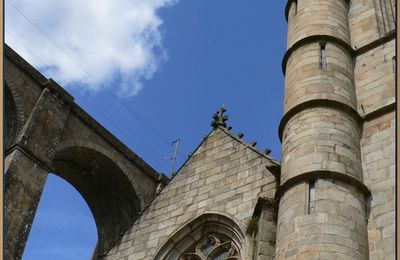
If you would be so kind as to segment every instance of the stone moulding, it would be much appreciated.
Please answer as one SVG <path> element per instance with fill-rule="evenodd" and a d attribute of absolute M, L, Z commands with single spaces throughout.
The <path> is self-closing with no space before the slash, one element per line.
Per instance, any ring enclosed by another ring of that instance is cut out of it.
<path fill-rule="evenodd" d="M 5 190 L 5 212 L 7 220 L 4 234 L 9 238 L 5 247 L 6 259 L 21 259 L 48 174 L 53 173 L 68 182 L 80 193 L 92 212 L 97 227 L 98 241 L 92 259 L 100 258 L 118 243 L 144 207 L 153 199 L 159 186 L 163 186 L 168 180 L 166 176 L 156 171 L 133 151 L 119 140 L 86 112 L 76 103 L 71 95 L 53 80 L 45 77 L 11 48 L 4 45 L 7 66 L 5 77 L 6 92 L 9 112 L 16 111 L 10 119 L 17 119 L 16 126 L 9 118 L 7 122 L 11 132 L 17 130 L 6 149 Z"/>
<path fill-rule="evenodd" d="M 225 128 L 223 127 L 219 127 L 219 129 L 226 133 L 228 135 L 235 140 L 243 145 L 247 148 L 255 152 L 261 156 L 265 158 L 270 162 L 270 166 L 267 167 L 269 167 L 274 170 L 275 170 L 280 167 L 280 163 L 268 155 L 264 153 L 259 150 L 254 146 L 251 144 L 247 143 L 241 139 L 241 137 L 233 135 L 232 133 Z"/>
<path fill-rule="evenodd" d="M 299 0 L 288 0 L 286 5 L 285 8 L 285 16 L 287 22 L 288 20 L 290 7 L 293 2 L 297 2 Z M 343 0 L 348 4 L 349 4 L 351 0 Z"/>
<path fill-rule="evenodd" d="M 239 250 L 241 255 L 243 255 L 246 248 L 245 235 L 237 223 L 229 215 L 213 212 L 205 212 L 205 213 L 190 221 L 184 224 L 176 231 L 169 238 L 160 248 L 154 258 L 154 260 L 166 260 L 179 259 L 179 256 L 185 252 L 192 244 L 200 240 L 209 233 L 214 233 L 216 232 L 231 238 Z M 243 256 L 239 259 L 244 259 Z"/>
<path fill-rule="evenodd" d="M 370 121 L 379 117 L 386 114 L 396 110 L 396 102 L 389 104 L 378 109 L 367 114 L 363 116 L 364 121 Z"/>
<path fill-rule="evenodd" d="M 128 159 L 149 175 L 152 179 L 156 181 L 160 178 L 158 173 L 141 158 L 137 155 L 94 119 L 77 104 L 74 102 L 74 98 L 56 82 L 53 80 L 45 77 L 6 44 L 4 44 L 4 49 L 5 57 L 9 58 L 18 68 L 35 81 L 44 89 L 48 89 L 52 95 L 59 99 L 71 108 L 71 112 L 78 117 L 88 126 L 107 141 L 111 145 Z M 169 178 L 162 174 L 161 178 L 163 183 L 167 182 Z M 13 84 L 8 84 L 13 95 L 14 98 L 16 94 L 12 85 Z M 6 152 L 10 154 L 11 148 Z"/>
<path fill-rule="evenodd" d="M 278 132 L 281 143 L 283 139 L 283 132 L 286 125 L 291 118 L 298 113 L 309 108 L 320 107 L 335 108 L 347 113 L 351 116 L 360 124 L 363 122 L 363 118 L 359 114 L 358 112 L 348 105 L 335 100 L 325 99 L 316 99 L 301 103 L 287 111 L 281 120 L 280 123 Z"/>
<path fill-rule="evenodd" d="M 288 60 L 292 53 L 301 47 L 308 44 L 315 42 L 325 41 L 326 42 L 333 43 L 343 48 L 348 51 L 348 52 L 352 57 L 356 57 L 383 44 L 395 39 L 396 35 L 395 29 L 385 35 L 368 44 L 361 47 L 357 49 L 352 49 L 354 48 L 344 41 L 336 37 L 328 35 L 314 35 L 303 38 L 292 45 L 286 52 L 282 60 L 282 71 L 285 76 L 286 72 L 286 67 Z"/>
<path fill-rule="evenodd" d="M 52 172 L 51 166 L 39 158 L 38 158 L 33 155 L 34 153 L 27 148 L 19 144 L 15 144 L 6 151 L 5 154 L 6 156 L 10 154 L 15 151 L 19 151 L 18 152 L 23 154 L 30 159 L 39 165 L 44 169 L 49 172 Z"/>
<path fill-rule="evenodd" d="M 301 47 L 308 44 L 316 42 L 323 42 L 332 43 L 337 45 L 343 48 L 350 53 L 351 56 L 354 56 L 354 51 L 350 45 L 341 39 L 338 38 L 330 35 L 313 35 L 301 39 L 296 42 L 288 49 L 284 55 L 282 62 L 282 71 L 285 76 L 286 72 L 286 68 L 287 64 L 289 58 L 292 54 L 294 52 Z"/>
<path fill-rule="evenodd" d="M 284 193 L 286 191 L 293 186 L 298 183 L 303 181 L 308 180 L 308 181 L 317 179 L 326 178 L 341 181 L 354 186 L 359 190 L 366 196 L 370 196 L 371 192 L 367 186 L 360 181 L 353 177 L 339 172 L 329 171 L 313 171 L 311 172 L 307 172 L 296 176 L 286 181 L 279 186 L 274 198 L 278 201 Z"/>

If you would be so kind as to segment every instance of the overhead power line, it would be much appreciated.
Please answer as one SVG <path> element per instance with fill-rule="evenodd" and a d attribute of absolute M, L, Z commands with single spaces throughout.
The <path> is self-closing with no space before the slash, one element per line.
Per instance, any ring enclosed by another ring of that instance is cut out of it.
<path fill-rule="evenodd" d="M 124 103 L 106 87 L 101 80 L 100 80 L 81 63 L 78 58 L 77 58 L 72 54 L 60 43 L 53 37 L 48 33 L 37 23 L 19 7 L 11 1 L 7 0 L 7 3 L 10 5 L 23 17 L 40 33 L 44 36 L 60 51 L 70 59 L 82 70 L 100 86 L 104 90 L 123 107 L 126 111 L 137 119 L 155 135 L 167 145 L 170 146 L 170 141 L 162 135 L 156 130 L 151 126 L 136 113 L 124 105 Z M 184 157 L 180 154 L 177 154 L 182 158 Z"/>
<path fill-rule="evenodd" d="M 124 128 L 122 123 L 119 120 L 118 124 L 114 124 L 110 118 L 104 113 L 100 110 L 96 108 L 95 102 L 92 102 L 88 99 L 83 96 L 82 98 L 86 100 L 87 104 L 88 104 L 96 111 L 100 114 L 116 128 L 125 133 L 126 137 L 134 144 L 141 148 L 145 154 L 147 154 L 151 160 L 155 162 L 154 168 L 160 167 L 166 172 L 168 172 L 164 161 L 161 156 L 153 155 L 153 153 L 156 154 L 156 152 L 152 152 L 148 151 L 146 147 L 135 141 L 136 139 L 140 140 L 140 138 L 134 138 L 131 136 L 132 132 Z M 14 41 L 27 51 L 31 53 L 35 58 L 46 64 L 46 61 L 43 59 L 44 57 L 49 58 L 45 55 L 37 55 L 42 52 L 39 48 L 35 48 L 37 47 L 32 45 L 32 42 L 29 47 L 22 43 L 26 41 L 20 39 L 24 37 L 20 35 L 19 36 L 12 32 L 11 32 L 9 28 L 5 28 L 6 33 L 14 39 Z M 66 76 L 62 71 L 60 77 L 64 77 Z M 34 47 L 33 51 L 30 47 Z"/>

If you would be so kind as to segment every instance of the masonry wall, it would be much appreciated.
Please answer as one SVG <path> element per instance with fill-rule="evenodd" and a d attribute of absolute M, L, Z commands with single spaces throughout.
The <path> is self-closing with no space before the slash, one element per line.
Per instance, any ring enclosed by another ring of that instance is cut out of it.
<path fill-rule="evenodd" d="M 270 164 L 270 159 L 256 152 L 248 146 L 234 138 L 225 130 L 218 128 L 209 135 L 171 181 L 155 199 L 151 205 L 143 212 L 141 216 L 125 234 L 120 243 L 108 253 L 105 259 L 152 259 L 163 244 L 169 239 L 171 235 L 190 221 L 206 212 L 222 213 L 228 216 L 239 225 L 244 234 L 253 215 L 259 195 L 274 198 L 276 184 L 275 177 L 266 169 L 266 165 Z M 252 244 L 251 237 L 247 235 L 244 247 L 244 259 L 251 259 L 252 251 Z"/>
<path fill-rule="evenodd" d="M 33 160 L 20 151 L 15 150 L 5 158 L 5 168 L 7 171 L 4 180 L 4 213 L 6 217 L 4 237 L 6 238 L 4 246 L 5 250 L 4 255 L 5 259 L 20 259 L 23 253 L 25 245 L 32 223 L 47 177 L 47 171 L 45 170 Z"/>
<path fill-rule="evenodd" d="M 288 48 L 283 60 L 284 72 L 286 73 L 284 115 L 280 125 L 280 134 L 282 142 L 282 169 L 280 181 L 276 252 L 276 259 L 368 259 L 367 223 L 365 195 L 367 190 L 363 184 L 363 177 L 360 147 L 361 132 L 360 127 L 361 118 L 357 113 L 356 95 L 354 81 L 354 50 L 350 47 L 349 2 L 344 0 L 294 0 L 288 2 Z"/>
<path fill-rule="evenodd" d="M 316 195 L 315 208 L 312 212 L 308 212 L 308 182 L 301 182 L 297 184 L 283 195 L 280 201 L 278 224 L 277 248 L 276 249 L 277 259 L 367 259 L 368 251 L 368 243 L 366 233 L 366 223 L 364 194 L 351 185 L 342 182 L 327 178 L 319 178 L 315 183 Z"/>
<path fill-rule="evenodd" d="M 350 37 L 348 28 L 349 26 L 347 14 L 348 10 L 348 4 L 346 0 L 328 1 L 302 0 L 292 1 L 292 3 L 289 11 L 288 24 L 289 27 L 287 41 L 287 47 L 289 48 L 298 41 L 306 37 L 314 35 L 330 35 L 343 40 L 349 43 L 350 41 Z M 310 14 L 312 14 L 312 20 L 311 18 Z"/>
<path fill-rule="evenodd" d="M 353 0 L 351 6 L 349 14 L 349 22 L 351 30 L 352 48 L 359 49 L 369 45 L 376 41 L 386 38 L 368 50 L 363 52 L 355 58 L 354 79 L 356 91 L 358 113 L 365 118 L 362 129 L 361 151 L 364 182 L 371 191 L 371 195 L 368 202 L 368 232 L 370 259 L 394 259 L 395 247 L 395 124 L 395 43 L 394 36 L 395 22 L 394 0 L 371 0 L 357 1 Z"/>
<path fill-rule="evenodd" d="M 317 99 L 325 99 L 338 101 L 351 107 L 356 108 L 356 99 L 354 90 L 353 71 L 353 60 L 350 54 L 342 47 L 328 42 L 325 47 L 327 55 L 326 60 L 327 65 L 325 70 L 320 70 L 320 42 L 316 41 L 312 43 L 301 47 L 293 52 L 289 57 L 286 68 L 285 87 L 285 96 L 284 111 L 286 112 L 298 105 L 304 102 Z"/>
<path fill-rule="evenodd" d="M 359 49 L 373 41 L 376 40 L 395 29 L 395 0 L 350 0 L 349 19 L 349 24 L 351 36 L 351 46 L 355 49 Z"/>
<path fill-rule="evenodd" d="M 253 259 L 262 260 L 271 260 L 275 259 L 276 231 L 276 221 L 277 217 L 276 206 L 276 201 L 274 201 L 273 204 L 264 203 L 261 209 L 260 215 L 258 219 L 258 228 L 256 238 L 256 242 L 255 246 L 254 251 L 256 255 Z"/>
<path fill-rule="evenodd" d="M 395 259 L 395 247 L 395 113 L 392 112 L 385 115 L 367 122 L 364 125 L 363 137 L 361 142 L 364 174 L 364 181 L 371 191 L 371 197 L 369 203 L 368 231 L 370 259 Z"/>
<path fill-rule="evenodd" d="M 99 138 L 99 129 L 89 125 L 78 116 L 70 116 L 66 122 L 64 131 L 61 137 L 62 142 L 57 148 L 57 152 L 61 153 L 65 149 L 76 147 L 84 147 L 92 149 L 113 159 L 127 176 L 134 187 L 140 199 L 141 205 L 142 208 L 150 203 L 155 194 L 157 185 L 155 185 L 154 181 L 156 173 L 153 169 L 149 167 L 145 161 L 131 151 L 123 147 L 116 147 L 108 140 L 104 138 Z M 144 171 L 154 178 L 143 178 L 142 175 Z M 85 160 L 89 162 L 94 159 L 89 156 Z M 85 161 L 83 156 L 80 160 Z M 63 160 L 62 155 L 59 160 Z M 60 169 L 60 175 L 63 169 Z M 86 168 L 90 168 L 87 165 Z"/>
<path fill-rule="evenodd" d="M 5 75 L 5 80 L 9 88 L 17 106 L 18 112 L 18 121 L 20 128 L 28 117 L 30 113 L 34 107 L 43 90 L 38 81 L 43 83 L 47 80 L 43 77 L 36 79 L 34 79 L 22 70 L 15 64 L 17 61 L 10 59 L 5 59 L 5 68 L 7 68 Z M 22 85 L 24 91 L 15 91 L 15 89 L 20 89 Z"/>
<path fill-rule="evenodd" d="M 395 147 L 394 140 L 395 76 L 395 21 L 394 0 L 293 0 L 288 2 L 286 13 L 288 20 L 288 50 L 283 59 L 283 69 L 286 74 L 285 91 L 285 114 L 281 122 L 280 133 L 282 140 L 282 172 L 277 234 L 277 259 L 345 256 L 352 259 L 392 259 L 394 255 L 394 161 Z M 310 183 L 315 181 L 315 205 L 310 213 Z M 335 224 L 328 222 L 334 220 Z"/>
<path fill-rule="evenodd" d="M 362 175 L 359 140 L 360 136 L 358 126 L 356 121 L 341 110 L 322 107 L 315 107 L 300 112 L 291 118 L 285 127 L 282 153 L 283 158 L 281 184 L 282 184 L 297 176 L 318 171 L 329 171 L 336 175 L 341 174 L 348 176 L 357 180 L 362 181 Z"/>
<path fill-rule="evenodd" d="M 154 198 L 157 188 L 166 183 L 166 177 L 158 173 L 99 124 L 77 105 L 69 94 L 53 80 L 46 78 L 5 44 L 5 76 L 7 112 L 11 112 L 6 121 L 7 137 L 7 145 L 5 163 L 5 230 L 6 238 L 5 255 L 7 259 L 16 260 L 21 259 L 24 249 L 48 173 L 54 173 L 68 181 L 83 197 L 93 213 L 98 231 L 98 243 L 93 258 L 109 250 L 120 237 L 122 232 L 131 224 L 141 210 Z"/>
<path fill-rule="evenodd" d="M 369 51 L 358 56 L 355 60 L 354 79 L 356 91 L 358 111 L 360 115 L 365 116 L 395 103 L 395 41 L 394 39 L 378 46 Z"/>

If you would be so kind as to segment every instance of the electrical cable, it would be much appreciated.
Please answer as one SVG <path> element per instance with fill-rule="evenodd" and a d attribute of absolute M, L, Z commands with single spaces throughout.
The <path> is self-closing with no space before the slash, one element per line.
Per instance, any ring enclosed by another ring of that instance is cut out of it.
<path fill-rule="evenodd" d="M 123 127 L 123 125 L 119 120 L 119 124 L 114 124 L 110 118 L 104 113 L 100 110 L 97 109 L 93 102 L 83 96 L 82 95 L 82 99 L 85 99 L 88 104 L 98 113 L 102 115 L 107 121 L 116 128 L 125 133 L 125 134 L 129 139 L 131 141 L 136 145 L 142 149 L 153 161 L 157 163 L 154 167 L 157 168 L 162 165 L 164 171 L 168 172 L 165 165 L 165 161 L 161 158 L 157 159 L 155 158 L 159 156 L 154 157 L 151 153 L 157 153 L 153 151 L 152 152 L 148 151 L 144 146 L 137 142 L 135 140 L 130 134 L 132 133 Z M 23 48 L 34 56 L 35 56 L 35 59 L 40 60 L 44 65 L 48 63 L 42 58 L 46 55 L 37 55 L 37 53 L 42 53 L 36 47 L 34 51 L 28 47 L 23 44 L 24 40 L 20 40 L 23 36 L 18 37 L 17 35 L 13 33 L 6 27 L 6 33 L 13 38 L 14 38 L 15 42 L 19 44 Z M 61 72 L 61 77 L 65 79 L 66 75 Z M 30 47 L 34 47 L 31 42 Z M 140 139 L 137 135 L 137 139 L 140 140 Z"/>
<path fill-rule="evenodd" d="M 13 3 L 9 0 L 6 1 L 38 31 L 44 36 L 58 49 L 65 55 L 69 58 L 81 69 L 90 77 L 103 89 L 117 101 L 127 112 L 133 116 L 149 129 L 165 143 L 169 146 L 172 144 L 168 140 L 159 133 L 144 120 L 133 111 L 124 105 L 125 104 L 106 87 L 104 85 L 102 81 L 101 81 L 82 64 L 76 57 L 69 53 L 69 51 L 53 37 L 48 33 L 38 24 L 34 20 L 24 13 L 22 9 Z M 178 155 L 183 159 L 183 157 L 178 151 Z"/>

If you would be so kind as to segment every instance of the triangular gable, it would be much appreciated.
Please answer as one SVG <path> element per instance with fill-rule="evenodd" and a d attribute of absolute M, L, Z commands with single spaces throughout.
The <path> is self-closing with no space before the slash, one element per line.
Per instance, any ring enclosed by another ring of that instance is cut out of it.
<path fill-rule="evenodd" d="M 128 243 L 131 248 L 129 255 L 136 259 L 153 259 L 158 251 L 173 234 L 192 220 L 207 213 L 222 214 L 236 223 L 244 234 L 247 230 L 260 197 L 274 199 L 279 181 L 275 176 L 279 176 L 279 163 L 267 155 L 256 149 L 254 144 L 248 144 L 241 139 L 242 135 L 234 136 L 225 125 L 216 125 L 212 131 L 207 135 L 169 182 L 159 193 L 152 202 L 142 213 L 132 226 L 123 236 L 121 242 L 110 251 L 108 256 L 120 255 L 123 246 Z"/>

